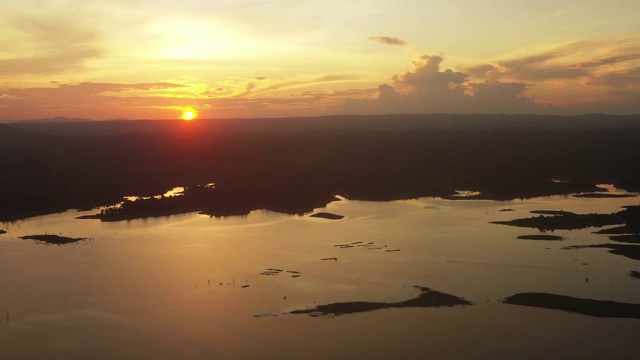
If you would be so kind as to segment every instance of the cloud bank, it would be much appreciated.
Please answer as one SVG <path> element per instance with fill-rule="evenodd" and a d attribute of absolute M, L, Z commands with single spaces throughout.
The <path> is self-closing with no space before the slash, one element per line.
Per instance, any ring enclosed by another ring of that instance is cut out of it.
<path fill-rule="evenodd" d="M 97 118 L 175 118 L 183 106 L 197 109 L 202 117 L 253 117 L 308 116 L 336 114 L 451 113 L 486 113 L 581 114 L 598 112 L 616 114 L 640 114 L 640 36 L 570 43 L 523 55 L 447 68 L 445 58 L 440 55 L 420 55 L 413 61 L 411 69 L 393 74 L 375 86 L 364 74 L 352 73 L 297 74 L 293 76 L 276 78 L 263 76 L 229 77 L 223 80 L 186 84 L 180 81 L 144 82 L 131 84 L 90 82 L 74 83 L 52 83 L 50 87 L 0 88 L 0 110 L 4 118 L 30 118 L 59 116 Z"/>

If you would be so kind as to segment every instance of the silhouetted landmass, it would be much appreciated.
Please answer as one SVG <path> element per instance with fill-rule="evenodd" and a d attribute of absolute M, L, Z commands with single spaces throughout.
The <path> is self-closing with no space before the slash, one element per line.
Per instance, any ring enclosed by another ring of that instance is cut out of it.
<path fill-rule="evenodd" d="M 526 235 L 518 236 L 517 239 L 532 240 L 555 241 L 564 240 L 565 238 L 561 236 L 553 235 L 541 234 L 537 234 L 535 235 Z"/>
<path fill-rule="evenodd" d="M 81 123 L 92 122 L 92 120 L 81 118 L 54 117 L 56 118 L 51 118 L 33 119 L 17 121 L 12 123 L 18 126 L 28 124 L 32 124 L 37 123 L 35 124 L 54 123 Z"/>
<path fill-rule="evenodd" d="M 88 239 L 86 238 L 73 238 L 55 235 L 44 234 L 46 235 L 32 235 L 19 237 L 22 239 L 35 240 L 43 243 L 57 245 L 63 245 L 77 242 Z"/>
<path fill-rule="evenodd" d="M 541 216 L 536 217 L 517 219 L 506 221 L 495 221 L 491 223 L 497 224 L 521 227 L 535 228 L 541 231 L 552 231 L 560 229 L 567 230 L 581 229 L 591 227 L 600 227 L 610 225 L 622 224 L 623 220 L 613 214 L 571 214 L 569 215 Z"/>
<path fill-rule="evenodd" d="M 306 314 L 313 317 L 322 316 L 337 316 L 347 314 L 353 314 L 384 309 L 399 308 L 422 307 L 449 307 L 461 305 L 472 305 L 472 303 L 462 298 L 423 287 L 415 286 L 422 292 L 419 296 L 415 298 L 400 302 L 393 303 L 371 302 L 349 302 L 335 303 L 324 305 L 319 305 L 314 308 L 297 310 L 290 312 L 292 314 Z"/>
<path fill-rule="evenodd" d="M 640 271 L 631 271 L 630 274 L 630 276 L 640 279 Z"/>
<path fill-rule="evenodd" d="M 640 227 L 635 226 L 623 225 L 625 226 L 621 226 L 605 229 L 599 230 L 593 233 L 600 234 L 633 234 L 640 235 Z"/>
<path fill-rule="evenodd" d="M 600 227 L 612 225 L 626 224 L 627 231 L 640 228 L 640 206 L 625 206 L 623 211 L 611 214 L 576 214 L 564 211 L 532 211 L 532 213 L 550 213 L 559 215 L 547 216 L 540 215 L 536 217 L 516 219 L 507 221 L 495 221 L 490 223 L 522 227 L 536 228 L 542 231 L 552 231 L 560 229 L 566 230 L 581 229 L 589 227 Z M 597 233 L 604 233 L 602 230 Z"/>
<path fill-rule="evenodd" d="M 7 232 L 4 230 L 0 230 L 0 234 L 4 234 Z"/>
<path fill-rule="evenodd" d="M 585 193 L 583 194 L 577 194 L 573 195 L 574 197 L 591 198 L 622 198 L 635 197 L 638 195 L 632 194 L 619 194 L 597 193 Z"/>
<path fill-rule="evenodd" d="M 309 216 L 311 217 L 324 218 L 324 219 L 337 220 L 344 218 L 344 217 L 345 216 L 336 214 L 324 212 L 318 212 L 320 213 L 315 213 Z"/>
<path fill-rule="evenodd" d="M 100 219 L 104 221 L 119 221 L 154 216 L 165 216 L 180 213 L 197 211 L 201 214 L 219 217 L 223 216 L 246 215 L 255 210 L 263 209 L 292 214 L 301 214 L 312 212 L 315 208 L 324 207 L 329 203 L 339 199 L 325 191 L 320 191 L 312 188 L 308 189 L 296 187 L 268 186 L 259 186 L 243 188 L 229 187 L 221 185 L 214 187 L 198 186 L 186 187 L 183 196 L 142 199 L 132 201 L 126 200 L 122 204 L 108 208 L 99 214 L 82 216 L 78 219 Z"/>
<path fill-rule="evenodd" d="M 640 260 L 640 245 L 613 244 L 596 244 L 594 245 L 578 245 L 565 247 L 564 249 L 573 249 L 596 248 L 600 248 L 609 249 L 609 252 L 616 255 L 620 255 L 635 260 Z"/>
<path fill-rule="evenodd" d="M 193 122 L 175 121 L 117 121 L 60 123 L 53 122 L 0 125 L 0 206 L 0 220 L 9 220 L 79 208 L 85 209 L 120 202 L 124 195 L 147 196 L 161 194 L 176 186 L 188 187 L 184 200 L 169 198 L 124 205 L 123 211 L 110 213 L 110 219 L 168 215 L 188 211 L 198 211 L 215 216 L 242 214 L 261 208 L 292 213 L 308 213 L 341 195 L 354 200 L 390 200 L 453 195 L 456 189 L 479 190 L 481 199 L 508 199 L 598 191 L 594 184 L 610 183 L 629 191 L 640 190 L 640 117 L 595 115 L 577 117 L 482 115 L 437 115 L 336 116 L 315 118 L 203 120 Z M 199 190 L 198 185 L 216 183 L 215 191 Z M 204 199 L 194 198 L 202 192 Z"/>
<path fill-rule="evenodd" d="M 628 243 L 640 244 L 640 235 L 636 234 L 625 234 L 627 235 L 623 235 L 609 236 L 609 239 L 613 241 L 619 242 Z"/>
<path fill-rule="evenodd" d="M 506 298 L 503 302 L 509 304 L 559 310 L 597 317 L 618 318 L 640 318 L 640 304 L 621 303 L 619 302 L 577 298 L 568 296 L 544 293 L 520 293 Z"/>

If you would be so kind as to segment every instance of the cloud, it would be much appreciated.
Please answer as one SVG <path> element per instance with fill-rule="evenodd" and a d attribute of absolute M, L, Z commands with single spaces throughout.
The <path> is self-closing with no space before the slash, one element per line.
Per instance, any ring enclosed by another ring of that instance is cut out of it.
<path fill-rule="evenodd" d="M 592 78 L 589 83 L 593 85 L 604 86 L 615 89 L 636 91 L 640 93 L 640 67 L 635 67 L 616 71 L 612 71 Z"/>
<path fill-rule="evenodd" d="M 572 80 L 596 76 L 598 72 L 616 71 L 617 67 L 632 67 L 640 65 L 640 36 L 630 36 L 626 37 L 601 39 L 569 43 L 543 51 L 523 56 L 499 60 L 494 63 L 472 65 L 464 69 L 474 76 L 485 76 L 490 75 L 496 77 L 518 79 L 523 81 Z"/>
<path fill-rule="evenodd" d="M 89 60 L 102 57 L 106 52 L 96 45 L 101 35 L 89 24 L 85 23 L 79 18 L 69 18 L 68 11 L 59 13 L 55 11 L 47 12 L 34 11 L 27 14 L 17 13 L 8 15 L 3 27 L 0 27 L 0 39 L 4 44 L 5 54 L 0 49 L 0 76 L 7 76 L 62 73 L 83 68 Z"/>
<path fill-rule="evenodd" d="M 587 112 L 606 112 L 618 114 L 640 113 L 640 103 L 637 98 L 640 93 L 640 35 L 597 39 L 569 43 L 523 56 L 509 58 L 487 63 L 467 66 L 462 68 L 475 82 L 517 82 L 531 84 L 527 89 L 536 89 L 537 101 L 552 103 L 556 106 L 556 110 L 573 114 Z"/>
<path fill-rule="evenodd" d="M 368 114 L 385 113 L 500 113 L 541 113 L 548 112 L 548 106 L 537 103 L 533 97 L 528 95 L 529 84 L 521 82 L 508 82 L 492 81 L 472 82 L 468 73 L 460 72 L 449 69 L 441 70 L 441 65 L 444 60 L 442 56 L 421 55 L 413 64 L 414 69 L 392 76 L 392 84 L 381 84 L 378 89 L 378 96 L 373 98 L 359 99 L 348 99 L 336 108 L 336 112 Z M 494 68 L 485 67 L 484 70 L 488 71 Z"/>
<path fill-rule="evenodd" d="M 452 90 L 465 82 L 469 75 L 461 72 L 455 72 L 450 69 L 440 72 L 440 65 L 443 60 L 442 56 L 437 56 L 421 55 L 419 59 L 413 62 L 414 67 L 414 71 L 407 71 L 401 74 L 392 76 L 392 80 L 399 85 L 408 85 L 418 91 L 431 91 Z"/>
<path fill-rule="evenodd" d="M 186 87 L 184 85 L 164 82 L 127 84 L 113 83 L 97 83 L 85 82 L 76 84 L 60 84 L 54 87 L 14 88 L 0 89 L 0 108 L 5 116 L 9 118 L 24 118 L 60 116 L 95 118 L 121 117 L 123 113 L 140 110 L 146 107 L 160 106 L 186 103 L 184 99 L 177 98 L 169 99 L 158 95 Z"/>
<path fill-rule="evenodd" d="M 309 79 L 296 80 L 276 82 L 259 88 L 254 84 L 250 90 L 255 93 L 266 94 L 270 92 L 298 88 L 303 88 L 313 86 L 319 84 L 337 82 L 350 81 L 358 78 L 359 76 L 348 74 L 331 74 Z M 242 95 L 248 95 L 249 91 L 245 91 Z"/>
<path fill-rule="evenodd" d="M 369 40 L 388 45 L 404 47 L 408 44 L 404 41 L 400 39 L 392 37 L 380 36 L 373 36 L 368 38 Z"/>
<path fill-rule="evenodd" d="M 561 17 L 565 15 L 565 10 L 561 8 L 559 9 L 558 9 L 553 13 L 545 17 L 544 16 L 544 20 L 548 20 L 555 19 Z"/>
<path fill-rule="evenodd" d="M 597 39 L 566 44 L 527 54 L 449 68 L 445 66 L 446 60 L 443 56 L 423 55 L 416 58 L 410 70 L 399 72 L 377 86 L 373 86 L 364 74 L 343 74 L 297 75 L 291 78 L 255 77 L 230 77 L 226 80 L 185 85 L 173 82 L 121 83 L 104 83 L 48 84 L 53 87 L 15 88 L 0 88 L 0 110 L 5 118 L 16 118 L 61 116 L 99 118 L 169 118 L 179 109 L 187 106 L 199 109 L 202 117 L 312 116 L 326 114 L 458 113 L 501 113 L 574 114 L 600 112 L 619 114 L 640 113 L 640 35 L 620 38 Z M 58 60 L 54 63 L 73 66 L 74 62 Z M 24 61 L 21 66 L 37 66 Z"/>

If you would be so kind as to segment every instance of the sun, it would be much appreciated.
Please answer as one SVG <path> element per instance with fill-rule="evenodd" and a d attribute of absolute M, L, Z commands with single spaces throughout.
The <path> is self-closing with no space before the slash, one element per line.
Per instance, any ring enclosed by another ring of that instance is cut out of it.
<path fill-rule="evenodd" d="M 182 115 L 181 118 L 186 121 L 190 121 L 196 119 L 198 115 L 196 111 L 194 110 L 185 110 Z"/>

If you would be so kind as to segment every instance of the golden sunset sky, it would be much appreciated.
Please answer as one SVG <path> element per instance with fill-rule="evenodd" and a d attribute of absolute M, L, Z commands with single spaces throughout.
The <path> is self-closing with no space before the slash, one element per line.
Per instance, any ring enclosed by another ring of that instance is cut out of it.
<path fill-rule="evenodd" d="M 180 117 L 185 111 L 193 111 L 203 118 L 310 116 L 337 114 L 440 113 L 510 113 L 569 114 L 595 113 L 640 114 L 640 0 L 529 1 L 501 0 L 486 1 L 464 0 L 121 0 L 0 0 L 0 119 L 15 120 L 62 116 L 95 119 L 168 119 Z"/>

